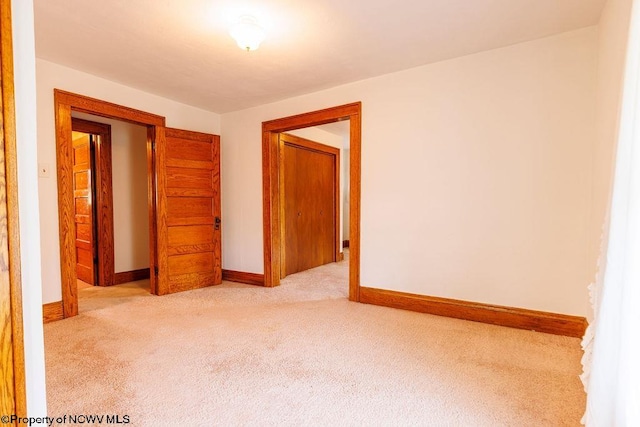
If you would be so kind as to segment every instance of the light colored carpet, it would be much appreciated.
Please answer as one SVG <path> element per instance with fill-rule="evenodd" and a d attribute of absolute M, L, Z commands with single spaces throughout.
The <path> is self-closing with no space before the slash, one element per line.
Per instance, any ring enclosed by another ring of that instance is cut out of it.
<path fill-rule="evenodd" d="M 226 282 L 219 286 L 160 297 L 148 295 L 144 282 L 105 289 L 82 290 L 79 316 L 45 325 L 47 391 L 49 415 L 92 413 L 129 415 L 132 426 L 306 425 L 578 426 L 586 401 L 579 379 L 581 354 L 579 340 L 361 304 L 347 302 L 346 265 L 345 261 L 288 277 L 279 288 L 269 289 Z"/>

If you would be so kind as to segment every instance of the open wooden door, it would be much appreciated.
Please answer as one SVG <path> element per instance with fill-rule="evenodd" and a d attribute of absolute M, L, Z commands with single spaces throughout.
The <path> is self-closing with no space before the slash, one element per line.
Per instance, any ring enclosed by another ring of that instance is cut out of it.
<path fill-rule="evenodd" d="M 77 260 L 76 269 L 78 278 L 84 282 L 92 285 L 96 285 L 96 253 L 93 205 L 93 187 L 92 164 L 93 159 L 90 134 L 82 134 L 73 140 L 73 187 L 75 206 L 76 237 L 75 241 Z"/>
<path fill-rule="evenodd" d="M 182 130 L 158 127 L 156 136 L 157 222 L 157 266 L 156 293 L 160 295 L 220 284 L 222 280 L 221 257 L 220 150 L 219 136 Z"/>

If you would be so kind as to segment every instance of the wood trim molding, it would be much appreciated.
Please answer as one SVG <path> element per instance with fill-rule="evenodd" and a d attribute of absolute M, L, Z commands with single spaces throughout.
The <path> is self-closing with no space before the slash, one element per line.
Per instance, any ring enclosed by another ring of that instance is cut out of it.
<path fill-rule="evenodd" d="M 114 285 L 119 285 L 119 284 L 131 282 L 140 280 L 149 279 L 150 277 L 150 268 L 146 268 L 142 269 L 135 270 L 115 273 L 114 278 Z"/>
<path fill-rule="evenodd" d="M 341 172 L 340 159 L 340 149 L 307 139 L 286 133 L 280 133 L 279 152 L 280 165 L 284 165 L 284 144 L 287 144 L 332 156 L 334 163 L 334 223 L 334 258 L 335 262 L 341 261 L 340 254 L 342 249 L 340 245 L 340 217 L 341 213 L 340 208 L 340 178 Z M 285 222 L 285 203 L 280 203 L 280 209 L 281 227 L 280 231 L 281 251 L 280 257 L 281 263 L 281 273 L 280 278 L 286 277 L 286 246 L 285 239 L 286 235 Z M 279 186 L 280 200 L 284 200 L 285 190 L 284 186 L 285 176 L 284 168 L 279 167 Z"/>
<path fill-rule="evenodd" d="M 43 305 L 43 320 L 44 324 L 64 319 L 63 306 L 63 301 L 58 301 L 56 302 L 48 303 Z"/>
<path fill-rule="evenodd" d="M 263 187 L 263 227 L 265 286 L 272 287 L 280 284 L 281 261 L 281 224 L 279 182 L 279 133 L 301 128 L 319 125 L 344 120 L 350 120 L 350 221 L 349 296 L 350 301 L 359 301 L 360 283 L 360 228 L 361 170 L 361 128 L 362 104 L 359 102 L 345 105 L 264 122 L 262 126 L 262 165 Z"/>
<path fill-rule="evenodd" d="M 165 118 L 160 116 L 109 102 L 100 100 L 82 95 L 76 94 L 58 89 L 54 89 L 54 96 L 58 104 L 70 105 L 76 111 L 129 122 L 135 124 L 141 124 L 149 126 L 165 126 Z"/>
<path fill-rule="evenodd" d="M 10 0 L 0 0 L 0 179 L 0 313 L 2 320 L 0 324 L 0 365 L 3 371 L 0 380 L 0 412 L 25 417 L 27 413 L 22 294 L 19 215 L 18 204 L 17 151 L 13 57 L 12 16 Z"/>
<path fill-rule="evenodd" d="M 151 148 L 152 157 L 156 155 L 154 147 L 158 138 L 164 135 L 165 118 L 138 110 L 57 89 L 54 89 L 54 105 L 55 119 L 59 228 L 61 279 L 63 310 L 65 318 L 78 315 L 77 275 L 76 270 L 76 256 L 74 243 L 76 234 L 74 216 L 72 145 L 71 135 L 72 129 L 72 111 L 76 111 L 128 122 L 147 127 L 150 140 L 146 142 Z M 155 254 L 154 249 L 156 241 L 151 239 L 158 237 L 156 232 L 150 232 L 150 253 Z M 161 167 L 154 158 L 154 162 L 148 162 L 149 167 Z M 152 196 L 156 198 L 156 190 L 149 192 Z M 149 174 L 155 174 L 155 170 L 149 170 Z M 156 209 L 154 203 L 149 209 Z M 155 221 L 150 227 L 156 227 Z M 155 262 L 155 256 L 150 261 Z"/>
<path fill-rule="evenodd" d="M 381 289 L 362 287 L 360 293 L 360 302 L 370 304 L 449 317 L 497 325 L 580 338 L 584 335 L 588 323 L 584 317 L 574 316 L 517 308 L 420 295 Z"/>
<path fill-rule="evenodd" d="M 72 118 L 72 130 L 99 136 L 95 144 L 95 185 L 96 191 L 95 198 L 96 208 L 97 252 L 98 286 L 110 286 L 114 284 L 115 255 L 114 246 L 113 188 L 112 183 L 112 164 L 111 129 L 110 125 L 74 118 Z"/>
<path fill-rule="evenodd" d="M 250 273 L 223 269 L 222 272 L 222 279 L 228 281 L 247 284 L 260 286 L 264 286 L 265 278 L 263 274 Z"/>

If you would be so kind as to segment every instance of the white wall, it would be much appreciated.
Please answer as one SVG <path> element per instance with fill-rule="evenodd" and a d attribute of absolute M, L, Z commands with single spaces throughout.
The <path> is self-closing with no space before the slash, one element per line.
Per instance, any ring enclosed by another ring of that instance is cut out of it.
<path fill-rule="evenodd" d="M 263 271 L 261 168 L 261 121 L 357 101 L 363 101 L 361 285 L 380 288 L 585 316 L 587 310 L 588 256 L 591 235 L 588 222 L 591 201 L 591 163 L 595 126 L 596 54 L 597 28 L 589 28 L 399 72 L 222 116 L 222 190 L 224 219 L 223 268 L 259 273 Z"/>
<path fill-rule="evenodd" d="M 43 302 L 61 301 L 61 291 L 57 204 L 57 188 L 55 174 L 56 163 L 53 89 L 56 88 L 127 106 L 166 117 L 167 126 L 216 134 L 220 133 L 220 115 L 182 104 L 46 61 L 40 59 L 36 60 L 37 98 L 38 162 L 50 165 L 52 169 L 51 178 L 39 178 L 39 191 L 41 227 Z"/>
<path fill-rule="evenodd" d="M 609 0 L 604 7 L 598 27 L 598 57 L 597 108 L 597 136 L 594 141 L 593 160 L 593 208 L 590 224 L 592 236 L 589 256 L 591 269 L 588 281 L 594 281 L 601 249 L 601 239 L 610 201 L 613 175 L 614 155 L 617 142 L 618 127 L 619 123 L 626 49 L 631 10 L 632 0 Z M 589 317 L 593 316 L 590 310 Z"/>
<path fill-rule="evenodd" d="M 36 89 L 33 4 L 31 0 L 13 0 L 12 5 L 12 20 L 14 44 L 14 63 L 17 139 L 18 185 L 20 233 L 24 336 L 27 408 L 29 417 L 46 416 L 46 398 L 42 312 L 42 289 L 40 263 L 41 259 L 37 179 L 36 136 Z"/>
<path fill-rule="evenodd" d="M 73 112 L 71 116 L 111 125 L 112 155 L 112 170 L 114 225 L 114 253 L 115 272 L 126 272 L 145 268 L 149 268 L 149 237 L 147 171 L 147 131 L 146 127 L 116 120 L 107 119 L 96 116 Z"/>
<path fill-rule="evenodd" d="M 342 181 L 344 185 L 344 193 L 342 199 L 342 230 L 343 240 L 349 240 L 350 226 L 349 228 L 350 214 L 350 161 L 349 163 L 350 155 L 350 149 L 344 149 L 343 152 L 345 161 L 342 163 L 341 168 Z"/>
<path fill-rule="evenodd" d="M 345 183 L 342 171 L 345 160 L 348 164 L 348 160 L 345 156 L 344 143 L 343 138 L 331 133 L 317 127 L 308 127 L 305 128 L 289 131 L 287 133 L 336 148 L 340 149 L 340 165 L 341 169 L 340 182 L 340 186 L 339 190 L 340 194 L 340 203 L 339 210 L 340 224 L 338 224 L 340 232 L 340 242 L 344 241 L 343 226 L 344 210 L 345 188 Z"/>

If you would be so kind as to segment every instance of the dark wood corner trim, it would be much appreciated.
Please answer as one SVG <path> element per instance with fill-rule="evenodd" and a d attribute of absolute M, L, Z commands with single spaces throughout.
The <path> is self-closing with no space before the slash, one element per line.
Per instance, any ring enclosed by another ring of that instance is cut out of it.
<path fill-rule="evenodd" d="M 114 285 L 136 281 L 150 278 L 150 268 L 145 268 L 131 271 L 121 272 L 115 273 L 114 278 Z"/>
<path fill-rule="evenodd" d="M 265 282 L 263 274 L 250 273 L 223 269 L 222 272 L 222 279 L 228 281 L 247 284 L 260 286 L 264 286 Z"/>
<path fill-rule="evenodd" d="M 48 303 L 43 305 L 43 320 L 44 324 L 64 319 L 63 308 L 63 304 L 61 300 L 56 302 Z"/>
<path fill-rule="evenodd" d="M 407 310 L 485 323 L 572 337 L 583 337 L 588 323 L 584 317 L 574 316 L 502 306 L 451 299 L 419 295 L 394 291 L 362 287 L 360 291 L 360 302 L 370 304 Z"/>

